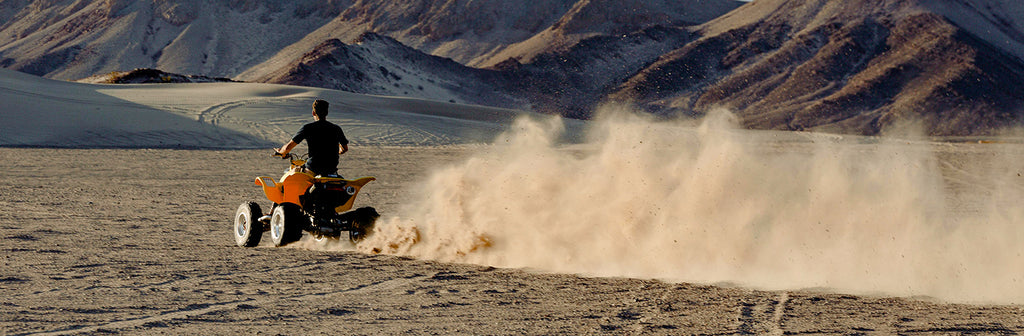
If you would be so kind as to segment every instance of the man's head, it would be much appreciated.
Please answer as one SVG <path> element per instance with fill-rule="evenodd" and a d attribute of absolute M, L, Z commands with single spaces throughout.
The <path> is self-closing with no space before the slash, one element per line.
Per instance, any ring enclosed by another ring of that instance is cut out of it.
<path fill-rule="evenodd" d="M 324 100 L 318 99 L 314 101 L 312 106 L 314 115 L 319 119 L 324 119 L 328 114 L 329 107 L 329 103 Z"/>

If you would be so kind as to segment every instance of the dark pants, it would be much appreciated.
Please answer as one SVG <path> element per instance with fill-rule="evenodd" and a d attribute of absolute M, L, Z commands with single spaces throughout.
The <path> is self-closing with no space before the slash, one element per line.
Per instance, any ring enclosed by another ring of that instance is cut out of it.
<path fill-rule="evenodd" d="M 304 165 L 306 169 L 312 171 L 316 175 L 326 176 L 327 175 L 336 175 L 338 170 L 336 166 L 330 167 L 332 166 L 312 166 L 308 164 Z"/>

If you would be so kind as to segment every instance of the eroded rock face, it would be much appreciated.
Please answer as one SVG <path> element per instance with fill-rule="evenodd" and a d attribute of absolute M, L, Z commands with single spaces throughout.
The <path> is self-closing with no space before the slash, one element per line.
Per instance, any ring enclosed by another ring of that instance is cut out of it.
<path fill-rule="evenodd" d="M 177 26 L 180 26 L 191 22 L 197 18 L 200 4 L 195 0 L 153 0 L 154 12 L 167 22 Z"/>
<path fill-rule="evenodd" d="M 104 0 L 104 7 L 106 11 L 107 16 L 110 17 L 117 16 L 118 13 L 136 1 L 130 0 Z"/>
<path fill-rule="evenodd" d="M 598 33 L 615 35 L 628 33 L 652 26 L 679 26 L 703 23 L 735 8 L 736 4 L 723 1 L 711 2 L 662 0 L 582 0 L 576 2 L 573 7 L 552 27 L 568 34 L 575 34 Z"/>
<path fill-rule="evenodd" d="M 576 0 L 542 0 L 532 1 L 528 4 L 501 0 L 486 0 L 463 3 L 449 0 L 424 0 L 402 1 L 374 0 L 358 0 L 341 14 L 342 19 L 349 21 L 368 24 L 373 31 L 380 33 L 407 31 L 434 41 L 441 40 L 468 33 L 483 35 L 496 29 L 513 29 L 536 33 L 545 28 L 572 6 Z"/>
<path fill-rule="evenodd" d="M 502 107 L 521 108 L 522 102 L 500 89 L 501 85 L 509 80 L 498 72 L 467 67 L 449 59 L 428 55 L 404 45 L 392 38 L 373 33 L 365 33 L 349 45 L 337 39 L 331 39 L 323 42 L 287 66 L 256 81 L 328 88 L 360 93 L 407 96 L 443 101 L 477 104 Z"/>
<path fill-rule="evenodd" d="M 75 79 L 132 68 L 157 68 L 170 72 L 327 87 L 358 92 L 437 97 L 492 97 L 469 103 L 509 102 L 526 99 L 534 110 L 584 118 L 602 101 L 624 101 L 663 115 L 698 115 L 714 107 L 730 107 L 746 127 L 763 129 L 818 130 L 865 134 L 883 133 L 893 125 L 912 122 L 935 135 L 978 134 L 1021 122 L 1024 91 L 1017 83 L 1024 77 L 1024 25 L 1012 20 L 1024 12 L 1024 4 L 1009 0 L 847 0 L 760 0 L 742 5 L 726 0 L 540 0 L 527 3 L 496 0 L 467 1 L 441 0 L 301 0 L 284 2 L 269 0 L 105 0 L 101 2 L 12 0 L 0 2 L 0 17 L 9 20 L 0 27 L 0 66 L 57 79 Z M 367 50 L 387 50 L 377 55 Z"/>
<path fill-rule="evenodd" d="M 839 8 L 825 1 L 787 1 L 778 8 L 798 7 L 765 17 L 757 22 L 705 37 L 669 53 L 625 82 L 608 97 L 619 100 L 638 101 L 664 114 L 675 110 L 702 111 L 722 105 L 735 111 L 746 127 L 762 129 L 805 130 L 813 129 L 862 134 L 878 134 L 895 125 L 914 122 L 931 135 L 985 134 L 1003 126 L 1020 124 L 1024 110 L 1024 89 L 1014 83 L 1024 77 L 1024 62 L 974 35 L 942 16 L 925 10 L 913 1 L 874 1 L 875 7 L 854 3 Z M 792 16 L 793 11 L 815 9 L 804 15 Z M 884 8 L 888 11 L 871 11 L 862 8 Z"/>
<path fill-rule="evenodd" d="M 41 1 L 22 0 L 0 3 L 0 17 L 8 18 L 0 28 L 0 64 L 8 68 L 57 79 L 75 80 L 95 75 L 138 68 L 158 68 L 176 73 L 199 74 L 226 77 L 235 75 L 317 29 L 337 15 L 351 1 L 337 0 L 326 1 L 316 0 L 276 1 L 256 0 L 241 1 L 165 0 Z"/>

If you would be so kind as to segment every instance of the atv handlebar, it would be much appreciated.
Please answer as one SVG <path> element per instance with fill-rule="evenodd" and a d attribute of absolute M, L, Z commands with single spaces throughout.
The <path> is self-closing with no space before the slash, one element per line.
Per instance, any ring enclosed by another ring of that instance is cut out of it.
<path fill-rule="evenodd" d="M 292 166 L 303 166 L 308 159 L 308 154 L 297 155 L 289 153 L 290 154 L 282 154 L 276 151 L 272 155 L 272 157 L 278 157 L 289 160 Z"/>

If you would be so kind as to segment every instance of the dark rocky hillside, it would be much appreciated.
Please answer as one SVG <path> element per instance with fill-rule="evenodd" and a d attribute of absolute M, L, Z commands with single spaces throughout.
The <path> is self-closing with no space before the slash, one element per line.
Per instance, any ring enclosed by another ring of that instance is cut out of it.
<path fill-rule="evenodd" d="M 493 0 L 462 2 L 450 0 L 350 0 L 277 2 L 273 1 L 124 0 L 95 2 L 68 0 L 13 0 L 0 2 L 0 66 L 56 79 L 75 79 L 138 68 L 262 82 L 315 86 L 361 93 L 403 96 L 462 103 L 527 109 L 585 119 L 603 102 L 625 102 L 663 116 L 700 115 L 716 106 L 732 109 L 745 127 L 757 129 L 808 130 L 860 134 L 881 134 L 908 123 L 931 135 L 982 135 L 1021 125 L 1024 115 L 1024 45 L 1024 2 L 1013 0 L 757 0 L 749 3 L 729 0 L 542 0 L 530 3 Z"/>
<path fill-rule="evenodd" d="M 609 98 L 636 102 L 658 113 L 700 112 L 718 106 L 732 108 L 748 128 L 792 130 L 822 130 L 847 133 L 878 134 L 895 124 L 916 123 L 931 135 L 959 135 L 991 133 L 1004 126 L 1019 125 L 1024 111 L 1024 62 L 954 24 L 943 16 L 922 10 L 911 1 L 849 1 L 841 8 L 830 8 L 824 0 L 781 1 L 778 12 L 766 14 L 763 20 L 704 37 L 667 54 L 623 83 Z M 815 9 L 796 17 L 787 14 Z"/>
<path fill-rule="evenodd" d="M 408 96 L 463 103 L 479 104 L 502 107 L 523 108 L 525 103 L 499 90 L 499 85 L 509 81 L 504 73 L 467 67 L 449 59 L 425 54 L 402 44 L 392 38 L 372 33 L 366 33 L 350 44 L 334 39 L 325 41 L 312 50 L 283 68 L 257 80 L 261 82 L 298 85 L 328 88 L 358 93 Z"/>
<path fill-rule="evenodd" d="M 118 72 L 112 72 L 107 74 L 94 76 L 78 81 L 80 82 L 110 84 L 142 84 L 165 83 L 202 83 L 225 82 L 238 82 L 228 78 L 193 75 L 185 75 L 169 73 L 156 69 L 147 69 L 135 69 L 130 71 Z"/>
<path fill-rule="evenodd" d="M 528 98 L 533 104 L 533 108 L 541 112 L 561 114 L 576 118 L 588 118 L 607 92 L 658 58 L 662 54 L 683 46 L 693 39 L 693 34 L 681 27 L 655 26 L 627 34 L 613 35 L 602 35 L 585 39 L 565 50 L 543 53 L 536 56 L 531 62 L 524 64 L 513 58 L 498 64 L 492 68 L 507 74 L 510 80 L 503 86 L 509 91 Z"/>

